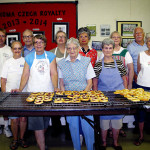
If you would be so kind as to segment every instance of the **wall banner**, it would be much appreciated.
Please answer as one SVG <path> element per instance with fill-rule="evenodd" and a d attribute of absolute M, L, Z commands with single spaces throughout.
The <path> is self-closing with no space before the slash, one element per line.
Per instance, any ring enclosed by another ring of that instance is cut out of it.
<path fill-rule="evenodd" d="M 5 28 L 9 36 L 16 34 L 21 36 L 17 38 L 21 40 L 22 43 L 22 34 L 25 29 L 29 29 L 36 33 L 34 34 L 40 33 L 44 33 L 48 41 L 47 44 L 46 50 L 49 50 L 55 47 L 56 47 L 56 43 L 54 41 L 54 34 L 56 31 L 57 24 L 60 25 L 61 29 L 68 33 L 68 37 L 76 37 L 77 23 L 77 2 L 49 2 L 45 3 L 44 2 L 40 3 L 16 3 L 0 4 L 0 28 Z M 65 25 L 67 26 L 62 26 Z"/>

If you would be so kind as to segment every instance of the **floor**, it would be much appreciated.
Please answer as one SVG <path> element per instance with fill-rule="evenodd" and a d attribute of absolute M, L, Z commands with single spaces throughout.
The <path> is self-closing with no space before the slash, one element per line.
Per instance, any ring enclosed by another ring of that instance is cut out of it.
<path fill-rule="evenodd" d="M 120 145 L 122 145 L 123 150 L 149 150 L 150 144 L 150 134 L 146 133 L 146 131 L 144 131 L 144 141 L 141 146 L 135 146 L 133 143 L 135 138 L 136 139 L 138 136 L 138 134 L 133 134 L 133 129 L 131 129 L 125 128 L 126 134 L 127 132 L 127 137 L 119 137 L 119 141 Z M 48 147 L 48 150 L 73 150 L 72 141 L 68 139 L 67 141 L 65 138 L 65 133 L 64 135 L 63 131 L 59 137 L 52 137 L 51 134 L 51 127 L 49 127 L 46 134 L 46 143 Z M 25 148 L 28 150 L 38 150 L 38 147 L 37 147 L 33 132 L 31 131 L 27 131 L 26 136 L 28 142 L 30 146 L 31 147 Z M 1 134 L 0 137 L 0 150 L 9 150 L 9 146 L 12 140 L 12 136 L 11 138 L 6 138 L 4 134 Z M 113 139 L 109 138 L 107 140 L 108 145 L 107 150 L 113 150 L 112 146 L 111 148 L 112 141 L 112 140 Z M 83 143 L 81 150 L 86 150 L 85 143 Z M 18 147 L 18 150 L 25 150 L 24 148 Z"/>

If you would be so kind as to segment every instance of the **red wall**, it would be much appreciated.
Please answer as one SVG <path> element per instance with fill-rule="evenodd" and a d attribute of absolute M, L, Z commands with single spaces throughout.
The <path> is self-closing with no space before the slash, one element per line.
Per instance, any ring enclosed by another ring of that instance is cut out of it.
<path fill-rule="evenodd" d="M 56 45 L 52 40 L 52 23 L 55 22 L 64 22 L 69 24 L 69 37 L 76 37 L 77 21 L 77 14 L 76 10 L 77 4 L 72 2 L 68 3 L 61 3 L 57 2 L 59 3 L 19 3 L 13 4 L 15 3 L 9 4 L 0 4 L 0 28 L 5 28 L 8 34 L 9 33 L 19 32 L 21 36 L 20 38 L 22 43 L 22 34 L 25 29 L 30 29 L 33 31 L 44 31 L 48 41 L 47 44 L 46 50 L 49 50 L 55 47 L 56 47 Z"/>

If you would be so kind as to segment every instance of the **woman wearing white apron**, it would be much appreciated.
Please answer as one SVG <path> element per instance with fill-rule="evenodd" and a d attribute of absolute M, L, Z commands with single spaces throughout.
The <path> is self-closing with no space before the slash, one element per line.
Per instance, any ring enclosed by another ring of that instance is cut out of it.
<path fill-rule="evenodd" d="M 57 47 L 49 51 L 55 54 L 56 56 L 56 63 L 57 63 L 64 58 L 65 58 L 69 55 L 68 54 L 66 50 L 66 45 L 67 37 L 66 33 L 62 31 L 58 31 L 55 36 L 55 41 L 57 45 Z M 56 116 L 51 116 L 52 124 L 52 136 L 55 137 L 59 136 L 61 133 L 62 128 L 61 123 L 64 124 L 66 124 L 65 118 L 64 117 Z M 68 132 L 69 132 L 70 135 L 69 128 L 70 127 L 65 126 L 66 128 L 65 130 L 66 138 L 68 138 L 68 134 L 67 136 Z M 58 80 L 58 88 L 59 86 L 59 78 Z M 61 118 L 61 122 L 60 120 Z"/>
<path fill-rule="evenodd" d="M 30 92 L 53 92 L 54 90 L 58 90 L 58 84 L 57 86 L 58 80 L 58 78 L 56 64 L 56 59 L 54 54 L 50 52 L 48 52 L 44 50 L 46 45 L 47 40 L 45 36 L 43 35 L 36 35 L 34 38 L 34 46 L 36 51 L 31 53 L 25 57 L 25 64 L 20 86 L 19 91 L 22 91 L 27 83 L 27 91 Z M 49 117 L 30 117 L 28 118 L 29 128 L 30 130 L 34 130 L 35 132 L 35 134 L 36 140 L 40 149 L 41 150 L 45 150 L 45 139 L 44 132 L 48 126 L 49 122 Z"/>
<path fill-rule="evenodd" d="M 65 48 L 66 45 L 67 37 L 66 33 L 62 31 L 58 31 L 55 36 L 55 41 L 57 45 L 57 47 L 49 51 L 55 54 L 56 56 L 56 63 L 62 59 L 67 57 L 68 55 L 67 51 L 66 50 L 66 46 Z"/>

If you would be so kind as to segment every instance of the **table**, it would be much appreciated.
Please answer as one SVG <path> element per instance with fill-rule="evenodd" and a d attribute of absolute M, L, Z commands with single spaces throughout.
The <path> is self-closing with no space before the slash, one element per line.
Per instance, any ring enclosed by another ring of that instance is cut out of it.
<path fill-rule="evenodd" d="M 116 95 L 111 92 L 102 92 L 108 97 L 109 101 L 110 102 L 104 103 L 93 103 L 89 102 L 73 103 L 65 104 L 67 103 L 61 104 L 56 104 L 53 102 L 44 103 L 40 105 L 35 105 L 34 103 L 30 103 L 26 102 L 26 98 L 28 97 L 30 93 L 13 93 L 15 94 L 9 93 L 2 93 L 1 91 L 0 96 L 0 114 L 10 116 L 8 115 L 15 116 L 48 116 L 57 115 L 64 116 L 68 115 L 71 116 L 75 115 L 78 116 L 93 115 L 94 117 L 94 121 L 95 141 L 95 149 L 99 149 L 100 134 L 99 123 L 99 115 L 107 115 L 114 114 L 112 115 L 119 114 L 132 114 L 136 113 L 137 109 L 138 108 L 142 109 L 144 104 L 145 105 L 149 104 L 149 100 L 148 102 L 132 102 L 127 100 L 127 99 L 120 95 Z M 92 121 L 88 120 L 86 120 L 90 123 Z"/>

